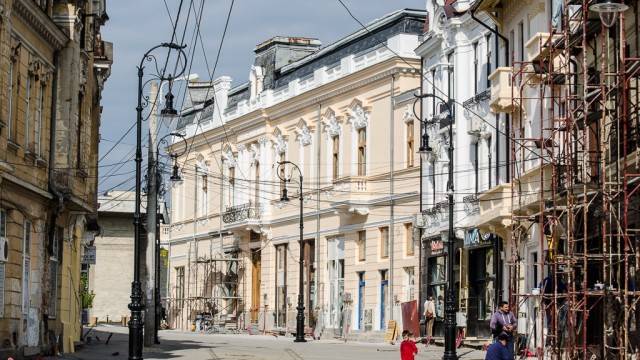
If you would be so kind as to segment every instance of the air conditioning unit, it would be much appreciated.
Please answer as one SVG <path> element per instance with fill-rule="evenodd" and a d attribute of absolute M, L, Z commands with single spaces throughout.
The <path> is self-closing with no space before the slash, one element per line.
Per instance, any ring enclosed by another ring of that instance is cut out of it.
<path fill-rule="evenodd" d="M 0 262 L 7 262 L 8 260 L 9 248 L 8 239 L 5 237 L 0 237 Z"/>

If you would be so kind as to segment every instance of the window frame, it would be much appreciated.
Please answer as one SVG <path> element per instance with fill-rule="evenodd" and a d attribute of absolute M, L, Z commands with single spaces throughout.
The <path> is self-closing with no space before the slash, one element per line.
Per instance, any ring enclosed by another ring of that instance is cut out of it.
<path fill-rule="evenodd" d="M 357 142 L 358 160 L 358 168 L 357 170 L 358 176 L 367 176 L 367 155 L 366 157 L 367 147 L 366 145 L 367 141 L 367 129 L 368 128 L 364 127 L 357 130 L 357 138 L 358 144 Z"/>
<path fill-rule="evenodd" d="M 332 178 L 335 182 L 340 176 L 340 167 L 339 163 L 340 151 L 340 139 L 339 135 L 337 135 L 332 137 Z"/>
<path fill-rule="evenodd" d="M 31 248 L 31 232 L 32 222 L 26 218 L 23 222 L 23 241 L 22 248 L 23 252 L 22 275 L 22 314 L 27 315 L 29 310 L 30 304 L 30 279 L 31 271 L 30 273 L 31 258 L 30 254 Z"/>
<path fill-rule="evenodd" d="M 380 257 L 381 259 L 385 259 L 389 258 L 389 253 L 390 237 L 389 230 L 390 232 L 389 226 L 383 226 L 379 228 L 380 244 Z"/>
<path fill-rule="evenodd" d="M 46 92 L 46 84 L 41 82 L 38 87 L 39 87 L 39 93 L 37 101 L 36 111 L 34 115 L 35 119 L 34 130 L 34 150 L 37 156 L 42 156 L 42 146 L 41 142 L 43 123 L 44 104 Z"/>
<path fill-rule="evenodd" d="M 405 256 L 412 257 L 410 256 L 415 256 L 415 243 L 413 235 L 413 224 L 411 223 L 406 223 L 404 224 L 405 238 Z"/>
<path fill-rule="evenodd" d="M 366 244 L 367 234 L 365 229 L 364 229 L 357 232 L 358 237 L 357 242 L 357 258 L 359 262 L 363 262 L 366 261 Z"/>
<path fill-rule="evenodd" d="M 406 140 L 407 160 L 406 158 L 407 164 L 407 168 L 411 168 L 411 167 L 415 166 L 415 123 L 413 119 L 411 119 L 406 121 Z"/>

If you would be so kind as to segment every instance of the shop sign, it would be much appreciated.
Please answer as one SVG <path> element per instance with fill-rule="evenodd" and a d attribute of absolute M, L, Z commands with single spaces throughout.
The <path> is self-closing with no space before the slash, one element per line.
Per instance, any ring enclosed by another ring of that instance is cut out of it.
<path fill-rule="evenodd" d="M 96 264 L 96 247 L 94 246 L 85 246 L 84 251 L 81 262 L 83 264 Z"/>
<path fill-rule="evenodd" d="M 489 244 L 491 235 L 490 233 L 486 233 L 482 234 L 477 228 L 472 228 L 474 229 L 467 230 L 465 234 L 464 243 L 464 247 L 472 247 L 484 245 Z"/>
<path fill-rule="evenodd" d="M 432 255 L 439 254 L 444 252 L 444 243 L 442 239 L 438 238 L 431 241 L 430 245 L 431 249 L 431 253 Z"/>

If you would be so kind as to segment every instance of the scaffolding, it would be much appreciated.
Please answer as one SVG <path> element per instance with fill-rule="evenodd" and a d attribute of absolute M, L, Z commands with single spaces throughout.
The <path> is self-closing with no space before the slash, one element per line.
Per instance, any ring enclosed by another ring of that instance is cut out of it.
<path fill-rule="evenodd" d="M 245 328 L 244 307 L 245 281 L 245 268 L 243 260 L 233 253 L 210 257 L 199 257 L 188 260 L 188 275 L 182 274 L 188 278 L 187 285 L 179 280 L 181 274 L 176 274 L 176 282 L 174 286 L 173 297 L 167 298 L 165 302 L 169 327 L 192 331 L 201 331 L 211 333 L 221 333 L 238 332 Z"/>
<path fill-rule="evenodd" d="M 509 298 L 526 317 L 521 323 L 519 349 L 539 358 L 588 359 L 636 359 L 640 353 L 640 292 L 637 287 L 640 280 L 637 269 L 640 264 L 640 124 L 638 117 L 640 113 L 640 41 L 638 35 L 638 3 L 634 2 L 628 11 L 619 16 L 614 26 L 607 28 L 595 12 L 589 11 L 592 1 L 563 0 L 561 18 L 549 22 L 549 32 L 534 34 L 526 45 L 527 56 L 521 61 L 512 58 L 511 79 L 511 165 L 511 253 L 507 255 Z M 541 251 L 540 256 L 529 258 L 526 248 L 533 244 Z"/>

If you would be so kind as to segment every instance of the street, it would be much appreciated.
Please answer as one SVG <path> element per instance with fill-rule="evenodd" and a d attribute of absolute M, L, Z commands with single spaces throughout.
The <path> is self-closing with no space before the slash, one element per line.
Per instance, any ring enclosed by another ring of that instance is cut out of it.
<path fill-rule="evenodd" d="M 311 360 L 315 359 L 350 360 L 357 359 L 378 360 L 399 358 L 399 344 L 394 345 L 378 343 L 347 343 L 337 340 L 310 341 L 306 343 L 294 343 L 292 337 L 278 337 L 258 335 L 211 335 L 188 333 L 167 330 L 159 332 L 161 344 L 144 350 L 144 359 L 232 359 L 237 360 L 252 359 L 275 360 Z M 62 359 L 85 359 L 90 360 L 113 359 L 127 359 L 127 328 L 111 326 L 99 326 L 89 333 L 91 340 L 74 354 L 65 355 Z M 441 359 L 443 351 L 442 347 L 432 345 L 426 348 L 420 344 L 417 359 Z M 463 348 L 458 350 L 459 357 L 464 360 L 484 359 L 484 352 Z M 113 334 L 107 345 L 106 342 L 111 332 Z"/>

